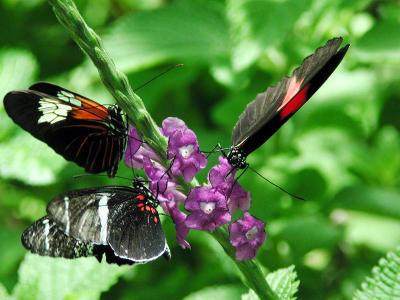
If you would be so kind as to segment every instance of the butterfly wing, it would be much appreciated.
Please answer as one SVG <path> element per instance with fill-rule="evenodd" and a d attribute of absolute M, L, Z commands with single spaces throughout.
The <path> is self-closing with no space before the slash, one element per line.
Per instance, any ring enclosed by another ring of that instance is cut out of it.
<path fill-rule="evenodd" d="M 304 59 L 300 67 L 296 68 L 291 77 L 284 77 L 275 87 L 270 87 L 263 93 L 258 94 L 254 101 L 249 103 L 244 111 L 240 116 L 233 130 L 232 137 L 232 144 L 243 151 L 246 156 L 262 145 L 271 136 L 314 94 L 333 72 L 342 60 L 349 46 L 347 45 L 338 51 L 342 42 L 342 38 L 335 38 L 328 41 L 324 46 L 319 48 L 311 55 Z"/>
<path fill-rule="evenodd" d="M 82 241 L 67 235 L 61 230 L 60 230 L 55 222 L 47 216 L 45 216 L 34 223 L 25 230 L 21 237 L 21 240 L 24 247 L 31 252 L 42 256 L 59 257 L 71 259 L 94 256 L 100 263 L 104 254 L 108 263 L 115 263 L 119 265 L 123 265 L 125 264 L 132 265 L 133 262 L 116 256 L 110 246 L 106 245 L 98 245 L 88 242 Z"/>
<path fill-rule="evenodd" d="M 139 201 L 120 201 L 120 199 L 112 199 L 110 202 L 111 207 L 115 206 L 115 209 L 110 209 L 109 214 L 109 224 L 108 228 L 109 232 L 108 242 L 118 256 L 124 258 L 133 260 L 138 263 L 145 263 L 154 260 L 163 254 L 168 260 L 169 254 L 169 250 L 157 211 L 152 205 Z"/>
<path fill-rule="evenodd" d="M 75 238 L 67 236 L 64 232 L 59 229 L 54 221 L 45 216 L 34 223 L 26 229 L 22 235 L 21 239 L 23 246 L 31 252 L 43 256 L 60 257 L 72 259 L 73 258 L 93 256 L 93 244 L 75 239 Z"/>
<path fill-rule="evenodd" d="M 162 255 L 169 257 L 169 250 L 158 214 L 154 207 L 146 201 L 145 196 L 138 190 L 126 187 L 111 186 L 98 188 L 72 191 L 57 196 L 48 204 L 47 211 L 49 216 L 57 223 L 58 227 L 69 235 L 79 239 L 101 245 L 109 245 L 113 250 L 116 256 L 139 263 L 144 263 L 155 259 Z"/>
<path fill-rule="evenodd" d="M 17 124 L 37 138 L 43 141 L 69 161 L 73 161 L 90 173 L 97 173 L 106 171 L 110 177 L 115 176 L 126 145 L 126 130 L 120 113 L 112 113 L 100 104 L 52 84 L 46 83 L 39 83 L 32 86 L 30 90 L 13 91 L 7 94 L 4 99 L 4 106 L 8 114 Z"/>

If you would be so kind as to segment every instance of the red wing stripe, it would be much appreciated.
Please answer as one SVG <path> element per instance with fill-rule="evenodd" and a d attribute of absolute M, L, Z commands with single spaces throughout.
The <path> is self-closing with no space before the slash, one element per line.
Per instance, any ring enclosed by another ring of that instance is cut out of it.
<path fill-rule="evenodd" d="M 81 136 L 78 136 L 72 140 L 64 149 L 65 152 L 67 152 L 69 148 L 77 139 L 81 138 Z"/>
<path fill-rule="evenodd" d="M 99 142 L 98 142 L 96 151 L 94 156 L 92 160 L 92 163 L 90 165 L 90 169 L 93 170 L 94 166 L 97 161 L 99 153 L 101 149 L 103 142 L 103 140 L 99 139 Z M 92 141 L 91 145 L 94 145 L 94 141 Z M 88 158 L 90 157 L 89 155 Z M 97 133 L 96 135 L 98 135 Z"/>
<path fill-rule="evenodd" d="M 92 134 L 90 134 L 86 136 L 84 140 L 83 140 L 76 153 L 75 157 L 78 158 L 79 155 L 81 150 L 85 144 L 88 139 Z"/>
<path fill-rule="evenodd" d="M 108 112 L 106 108 L 102 105 L 94 101 L 81 96 L 75 95 L 73 96 L 82 103 L 83 107 L 88 108 L 94 108 L 97 110 L 99 110 L 108 115 Z"/>
<path fill-rule="evenodd" d="M 91 160 L 90 160 L 93 148 L 93 143 L 90 143 L 89 148 L 89 150 L 87 154 L 86 159 L 85 165 L 87 166 L 87 169 L 91 170 L 91 168 L 92 168 L 90 164 Z M 88 137 L 91 135 L 92 135 L 91 133 Z M 90 165 L 90 169 L 89 167 Z"/>
<path fill-rule="evenodd" d="M 282 120 L 295 113 L 296 111 L 300 109 L 303 104 L 308 100 L 307 96 L 307 92 L 311 85 L 311 83 L 309 83 L 285 106 L 280 113 L 280 116 L 281 120 Z"/>
<path fill-rule="evenodd" d="M 95 108 L 87 109 L 80 109 L 82 108 L 77 109 L 74 107 L 73 106 L 74 109 L 72 113 L 72 117 L 75 119 L 94 120 L 107 120 L 107 115 L 106 115 L 103 113 L 99 114 L 100 110 L 96 111 Z"/>
<path fill-rule="evenodd" d="M 95 125 L 78 124 L 74 125 L 63 125 L 63 128 L 87 128 L 100 129 L 104 132 L 108 131 L 106 130 L 108 129 L 103 126 Z"/>
<path fill-rule="evenodd" d="M 304 78 L 298 82 L 297 79 L 295 76 L 290 79 L 290 83 L 284 98 L 282 101 L 282 104 L 278 107 L 277 111 L 279 111 L 289 103 L 298 92 L 304 80 Z"/>
<path fill-rule="evenodd" d="M 111 137 L 110 153 L 109 155 L 108 166 L 111 167 L 113 162 L 112 159 L 114 157 L 113 152 L 114 154 L 114 146 L 115 142 L 113 137 Z"/>
<path fill-rule="evenodd" d="M 105 167 L 106 162 L 109 150 L 109 145 L 108 141 L 109 139 L 109 135 L 106 135 L 105 141 L 105 145 L 104 154 L 102 161 L 102 169 L 106 168 Z"/>
<path fill-rule="evenodd" d="M 108 116 L 108 112 L 106 108 L 103 106 L 91 100 L 75 95 L 75 98 L 80 101 L 82 105 L 81 110 L 75 110 L 73 116 L 78 119 L 100 119 L 107 120 Z"/>

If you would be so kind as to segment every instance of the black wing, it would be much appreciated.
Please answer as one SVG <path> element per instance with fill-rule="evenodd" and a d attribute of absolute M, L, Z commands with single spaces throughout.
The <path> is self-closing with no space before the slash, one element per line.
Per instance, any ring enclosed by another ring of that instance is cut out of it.
<path fill-rule="evenodd" d="M 78 239 L 101 245 L 109 245 L 118 257 L 130 260 L 139 263 L 144 263 L 155 259 L 162 255 L 169 257 L 169 250 L 157 211 L 138 190 L 126 187 L 111 186 L 106 187 L 78 190 L 68 192 L 57 196 L 48 204 L 47 211 L 49 215 L 65 233 Z"/>
<path fill-rule="evenodd" d="M 232 137 L 232 145 L 242 150 L 246 156 L 259 147 L 270 137 L 314 94 L 333 72 L 342 60 L 350 44 L 338 50 L 342 42 L 342 38 L 335 38 L 328 41 L 324 46 L 319 48 L 302 62 L 301 66 L 295 69 L 291 77 L 284 77 L 275 87 L 270 87 L 263 93 L 258 94 L 254 101 L 249 103 L 244 111 L 240 116 L 233 130 Z"/>
<path fill-rule="evenodd" d="M 96 102 L 52 84 L 46 83 L 39 83 L 34 85 L 28 90 L 13 91 L 7 94 L 4 99 L 4 106 L 8 114 L 17 124 L 37 138 L 43 141 L 66 159 L 72 161 L 85 168 L 86 172 L 95 173 L 106 171 L 110 177 L 115 176 L 126 145 L 126 128 L 120 112 L 113 107 L 108 109 Z"/>
<path fill-rule="evenodd" d="M 106 245 L 97 245 L 89 242 L 81 241 L 67 235 L 61 230 L 59 229 L 54 221 L 45 216 L 34 223 L 24 231 L 21 237 L 21 240 L 24 247 L 31 252 L 42 256 L 59 257 L 71 259 L 94 256 L 100 263 L 104 254 L 105 254 L 107 263 L 115 263 L 119 265 L 125 265 L 123 264 L 133 265 L 132 261 L 120 258 L 116 256 L 110 246 Z"/>

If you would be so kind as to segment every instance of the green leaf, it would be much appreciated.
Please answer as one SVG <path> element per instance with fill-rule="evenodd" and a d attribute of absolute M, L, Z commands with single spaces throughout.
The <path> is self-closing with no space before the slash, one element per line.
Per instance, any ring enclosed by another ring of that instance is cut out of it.
<path fill-rule="evenodd" d="M 386 258 L 382 258 L 379 262 L 377 267 L 376 265 L 372 270 L 372 277 L 368 277 L 362 284 L 360 289 L 355 292 L 354 299 L 358 300 L 381 299 L 400 299 L 400 247 L 397 250 L 387 253 Z"/>
<path fill-rule="evenodd" d="M 400 35 L 397 34 L 400 26 L 400 21 L 389 19 L 391 20 L 384 20 L 377 24 L 360 39 L 357 44 L 355 44 L 353 53 L 358 59 L 369 63 L 374 62 L 388 62 L 392 64 L 398 63 L 400 60 Z"/>
<path fill-rule="evenodd" d="M 9 296 L 7 291 L 5 287 L 0 283 L 0 299 L 5 300 L 9 299 Z"/>
<path fill-rule="evenodd" d="M 351 184 L 355 182 L 356 178 L 349 170 L 349 167 L 357 160 L 358 142 L 354 140 L 352 136 L 343 131 L 336 128 L 316 128 L 305 133 L 299 134 L 295 137 L 295 143 L 299 155 L 294 158 L 290 163 L 290 167 L 297 171 L 307 168 L 313 168 L 319 171 L 324 177 L 329 184 L 328 191 L 333 192 Z M 284 163 L 284 167 L 288 168 L 287 160 L 280 163 Z M 344 149 L 343 145 L 347 145 Z"/>
<path fill-rule="evenodd" d="M 363 185 L 361 186 L 355 186 L 343 190 L 334 198 L 333 204 L 335 207 L 347 209 L 356 210 L 398 218 L 400 218 L 400 193 L 397 191 Z"/>
<path fill-rule="evenodd" d="M 13 292 L 13 300 L 24 299 L 24 300 L 45 299 L 98 299 L 101 293 L 108 290 L 129 267 L 120 267 L 116 265 L 110 265 L 103 261 L 100 265 L 95 258 L 83 258 L 72 260 L 63 259 L 59 258 L 41 257 L 37 255 L 27 254 L 19 270 L 19 281 Z"/>
<path fill-rule="evenodd" d="M 16 270 L 26 251 L 25 251 L 21 245 L 20 238 L 20 232 L 15 230 L 11 230 L 4 226 L 0 225 L 0 267 L 0 282 L 2 282 L 4 286 L 10 289 L 14 286 L 17 279 Z M 1 296 L 1 290 L 0 293 L 0 299 L 4 299 Z"/>
<path fill-rule="evenodd" d="M 362 154 L 357 161 L 357 164 L 352 168 L 359 174 L 365 178 L 367 182 L 373 183 L 375 185 L 390 187 L 396 187 L 398 184 L 398 179 L 400 175 L 400 136 L 399 132 L 395 127 L 389 126 L 385 126 L 378 132 L 369 147 L 359 154 Z M 393 113 L 397 115 L 395 110 L 392 109 Z M 368 164 L 364 163 L 368 160 Z"/>
<path fill-rule="evenodd" d="M 295 299 L 296 297 L 294 296 L 298 289 L 300 282 L 301 281 L 297 280 L 296 281 L 297 275 L 295 271 L 295 267 L 293 265 L 284 269 L 280 269 L 270 274 L 266 277 L 267 281 L 270 285 L 273 290 L 278 296 L 280 300 L 286 300 Z"/>
<path fill-rule="evenodd" d="M 259 298 L 256 293 L 252 290 L 250 289 L 248 293 L 247 294 L 243 294 L 241 298 L 241 300 L 259 300 Z"/>
<path fill-rule="evenodd" d="M 338 220 L 342 225 L 345 225 L 345 234 L 344 239 L 347 244 L 351 245 L 368 247 L 376 251 L 383 252 L 389 251 L 400 244 L 400 223 L 398 218 L 392 218 L 379 216 L 369 213 L 360 212 L 358 211 L 347 210 L 345 211 L 339 211 Z"/>
<path fill-rule="evenodd" d="M 280 239 L 287 241 L 290 245 L 293 251 L 297 256 L 301 256 L 310 251 L 317 248 L 333 249 L 340 240 L 341 236 L 340 230 L 331 223 L 322 215 L 315 215 L 309 216 L 303 215 L 295 218 L 288 219 L 280 235 Z"/>
<path fill-rule="evenodd" d="M 59 155 L 54 152 L 51 148 L 44 143 L 36 139 L 26 132 L 23 132 L 21 128 L 18 133 L 12 138 L 2 142 L 0 145 L 0 165 L 2 166 L 0 169 L 0 175 L 4 178 L 14 178 L 32 185 L 41 185 L 53 183 L 56 179 L 56 175 L 60 172 L 67 162 Z"/>
<path fill-rule="evenodd" d="M 272 47 L 285 38 L 289 32 L 293 29 L 294 24 L 305 11 L 310 9 L 311 0 L 289 1 L 269 1 L 247 0 L 232 0 L 227 2 L 227 17 L 230 23 L 230 30 L 234 45 L 232 56 L 232 61 L 233 69 L 237 71 L 246 68 L 255 61 L 257 60 L 267 47 Z M 277 22 L 277 20 L 285 20 L 281 22 Z"/>
<path fill-rule="evenodd" d="M 224 299 L 239 300 L 241 299 L 241 295 L 244 291 L 244 287 L 243 286 L 235 285 L 221 285 L 219 286 L 213 286 L 205 288 L 199 291 L 195 292 L 184 298 L 184 300 L 193 300 L 214 299 Z"/>
<path fill-rule="evenodd" d="M 133 13 L 117 21 L 103 39 L 105 47 L 113 58 L 119 68 L 123 71 L 133 71 L 170 60 L 176 60 L 181 63 L 186 60 L 206 62 L 210 60 L 217 60 L 229 56 L 229 50 L 231 46 L 229 39 L 228 29 L 223 16 L 223 5 L 216 1 L 194 0 L 177 2 L 158 10 Z"/>
<path fill-rule="evenodd" d="M 296 268 L 293 265 L 287 268 L 281 269 L 267 275 L 266 280 L 280 300 L 287 300 L 296 299 L 295 295 L 298 289 L 300 282 L 297 278 L 297 274 L 294 269 Z M 248 293 L 242 295 L 241 300 L 258 300 L 259 298 L 255 292 L 250 289 Z"/>
<path fill-rule="evenodd" d="M 2 129 L 0 133 L 0 141 L 9 136 L 14 127 L 15 126 L 11 120 L 6 114 L 4 109 L 2 100 L 7 93 L 12 90 L 28 88 L 33 82 L 38 69 L 35 57 L 28 51 L 20 49 L 4 49 L 0 49 L 0 100 L 0 128 Z"/>
<path fill-rule="evenodd" d="M 0 99 L 3 99 L 6 93 L 14 89 L 24 89 L 29 87 L 32 83 L 34 79 L 38 69 L 35 57 L 29 52 L 25 50 L 19 49 L 0 49 L 0 83 L 1 81 L 0 90 Z"/>

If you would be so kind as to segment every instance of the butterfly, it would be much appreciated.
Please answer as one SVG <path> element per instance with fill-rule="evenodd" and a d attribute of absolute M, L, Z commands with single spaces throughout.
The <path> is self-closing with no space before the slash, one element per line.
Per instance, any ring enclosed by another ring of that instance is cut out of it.
<path fill-rule="evenodd" d="M 269 87 L 265 92 L 258 94 L 254 100 L 250 102 L 242 113 L 233 129 L 232 136 L 232 144 L 226 157 L 234 169 L 245 169 L 249 166 L 245 158 L 262 145 L 292 116 L 296 113 L 321 86 L 335 70 L 342 60 L 350 45 L 347 45 L 338 50 L 342 42 L 342 38 L 333 38 L 327 42 L 324 46 L 319 48 L 311 55 L 304 59 L 301 65 L 295 69 L 290 77 L 285 77 L 273 87 Z"/>
<path fill-rule="evenodd" d="M 10 91 L 4 98 L 4 106 L 7 113 L 15 123 L 38 139 L 47 144 L 66 159 L 74 162 L 90 173 L 98 173 L 106 171 L 109 177 L 115 177 L 126 146 L 128 131 L 122 117 L 121 110 L 116 104 L 107 108 L 92 100 L 56 85 L 44 82 L 40 82 L 33 85 L 27 90 Z"/>
<path fill-rule="evenodd" d="M 135 179 L 133 187 L 117 186 L 107 186 L 69 191 L 58 195 L 47 205 L 47 215 L 27 228 L 22 235 L 22 243 L 25 248 L 34 253 L 44 256 L 72 258 L 95 256 L 100 262 L 104 253 L 108 262 L 120 264 L 146 263 L 162 256 L 170 260 L 170 252 L 156 207 L 159 203 L 155 196 L 143 184 L 140 180 Z"/>

